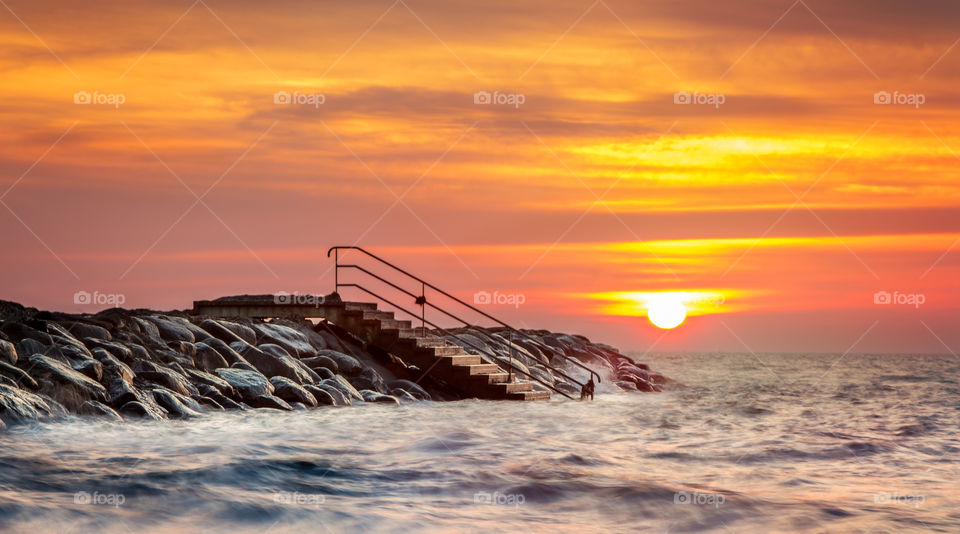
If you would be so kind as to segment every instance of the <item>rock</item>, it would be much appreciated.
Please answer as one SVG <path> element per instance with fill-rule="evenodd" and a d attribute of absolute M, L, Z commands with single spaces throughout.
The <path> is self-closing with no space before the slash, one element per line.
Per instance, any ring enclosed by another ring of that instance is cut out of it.
<path fill-rule="evenodd" d="M 247 370 L 259 373 L 259 371 L 253 366 L 247 362 L 236 362 L 229 367 L 238 369 Z"/>
<path fill-rule="evenodd" d="M 278 351 L 271 349 L 273 353 L 269 354 L 258 348 L 250 345 L 242 346 L 237 343 L 235 348 L 241 348 L 240 353 L 248 362 L 264 375 L 268 377 L 281 376 L 288 378 L 299 384 L 315 382 L 315 379 L 304 369 L 308 369 L 289 355 L 278 355 Z M 282 351 L 281 347 L 274 346 Z"/>
<path fill-rule="evenodd" d="M 398 388 L 391 391 L 391 395 L 395 397 L 400 401 L 417 402 L 420 400 L 402 388 Z"/>
<path fill-rule="evenodd" d="M 190 418 L 200 416 L 199 412 L 186 405 L 181 398 L 174 394 L 174 392 L 161 388 L 150 391 L 154 399 L 157 403 L 167 411 L 170 417 L 179 418 Z"/>
<path fill-rule="evenodd" d="M 225 409 L 228 410 L 241 410 L 245 409 L 243 405 L 240 404 L 233 399 L 229 398 L 215 390 L 214 388 L 207 386 L 211 389 L 208 391 L 201 391 L 204 397 L 212 399 Z"/>
<path fill-rule="evenodd" d="M 11 340 L 20 340 L 31 339 L 39 343 L 44 346 L 49 346 L 54 344 L 48 334 L 41 332 L 32 327 L 22 323 L 14 321 L 4 321 L 0 323 L 0 330 L 8 335 Z M 35 352 L 27 352 L 19 351 L 20 355 L 32 354 Z"/>
<path fill-rule="evenodd" d="M 101 363 L 103 371 L 103 376 L 100 382 L 105 382 L 109 379 L 116 378 L 127 382 L 132 385 L 135 374 L 131 368 L 106 351 L 98 348 L 92 351 L 94 358 Z"/>
<path fill-rule="evenodd" d="M 83 403 L 78 410 L 78 414 L 83 416 L 100 417 L 122 422 L 122 418 L 118 413 L 108 406 L 99 402 L 90 400 Z"/>
<path fill-rule="evenodd" d="M 101 384 L 49 357 L 38 354 L 28 357 L 27 370 L 40 384 L 40 391 L 49 394 L 53 399 L 74 411 L 87 400 L 106 401 L 106 390 Z"/>
<path fill-rule="evenodd" d="M 326 349 L 318 352 L 318 355 L 326 357 L 334 361 L 337 365 L 337 370 L 333 372 L 349 376 L 357 376 L 363 371 L 364 367 L 357 359 L 349 355 L 333 350 Z"/>
<path fill-rule="evenodd" d="M 319 373 L 318 369 L 324 368 L 336 375 L 339 371 L 339 367 L 334 360 L 326 356 L 319 356 L 302 359 L 301 362 L 308 366 L 310 368 Z"/>
<path fill-rule="evenodd" d="M 321 387 L 312 385 L 306 385 L 302 387 L 313 396 L 319 405 L 330 405 L 334 406 L 338 405 L 337 400 L 330 391 Z M 345 398 L 338 404 L 343 405 L 347 404 Z M 342 398 L 342 394 L 337 391 L 337 395 Z"/>
<path fill-rule="evenodd" d="M 221 340 L 214 338 L 207 338 L 202 343 L 216 350 L 219 355 L 224 358 L 229 366 L 239 362 L 248 363 L 240 354 L 229 345 Z"/>
<path fill-rule="evenodd" d="M 181 341 L 174 342 L 169 342 L 168 345 L 169 348 L 178 353 L 188 357 L 192 360 L 196 355 L 197 351 L 195 345 L 192 343 Z"/>
<path fill-rule="evenodd" d="M 430 394 L 419 385 L 409 380 L 397 379 L 399 380 L 394 380 L 389 383 L 389 387 L 392 389 L 402 389 L 414 397 L 420 400 L 432 400 Z"/>
<path fill-rule="evenodd" d="M 299 358 L 317 356 L 317 351 L 310 343 L 305 335 L 292 328 L 276 324 L 266 323 L 254 323 L 253 327 L 256 331 L 258 335 L 258 346 L 266 343 L 275 344 L 281 346 L 290 354 Z"/>
<path fill-rule="evenodd" d="M 22 359 L 29 355 L 36 354 L 47 354 L 52 347 L 42 343 L 34 339 L 26 338 L 16 343 L 15 350 Z"/>
<path fill-rule="evenodd" d="M 315 331 L 325 342 L 326 348 L 342 353 L 347 350 L 345 347 L 335 335 L 328 331 L 323 323 L 320 323 L 316 326 Z"/>
<path fill-rule="evenodd" d="M 275 376 L 269 379 L 275 390 L 275 395 L 285 401 L 292 403 L 299 403 L 311 407 L 316 407 L 318 403 L 317 399 L 308 391 L 288 378 Z"/>
<path fill-rule="evenodd" d="M 14 366 L 17 363 L 18 355 L 15 345 L 8 341 L 0 340 L 0 362 L 4 362 Z"/>
<path fill-rule="evenodd" d="M 165 341 L 161 338 L 159 330 L 155 323 L 139 317 L 133 317 L 134 321 L 140 328 L 142 335 L 146 336 L 150 341 L 161 346 Z"/>
<path fill-rule="evenodd" d="M 223 411 L 224 407 L 211 398 L 203 395 L 198 394 L 192 397 L 195 401 L 202 405 L 206 407 L 214 410 Z"/>
<path fill-rule="evenodd" d="M 66 324 L 66 330 L 76 339 L 81 340 L 88 337 L 98 339 L 109 341 L 113 340 L 111 333 L 106 328 L 86 323 L 76 322 Z"/>
<path fill-rule="evenodd" d="M 173 370 L 157 366 L 156 371 L 138 371 L 136 379 L 148 382 L 164 387 L 182 395 L 187 396 L 198 393 L 196 387 L 183 375 Z"/>
<path fill-rule="evenodd" d="M 169 367 L 179 366 L 180 367 L 194 367 L 193 358 L 167 348 L 159 348 L 153 351 L 158 361 L 165 364 Z"/>
<path fill-rule="evenodd" d="M 194 341 L 204 339 L 210 335 L 207 332 L 198 326 L 194 324 L 187 318 L 179 316 L 164 316 L 164 318 L 190 331 L 194 337 Z"/>
<path fill-rule="evenodd" d="M 317 382 L 330 378 L 334 377 L 335 373 L 330 370 L 326 368 L 319 367 L 313 371 L 319 376 Z"/>
<path fill-rule="evenodd" d="M 159 337 L 165 342 L 178 341 L 184 341 L 192 343 L 196 341 L 195 337 L 191 331 L 185 325 L 172 321 L 169 317 L 157 316 L 150 316 L 146 318 L 156 326 L 159 333 Z"/>
<path fill-rule="evenodd" d="M 321 396 L 312 388 L 316 388 L 326 392 L 335 401 L 333 405 L 340 406 L 348 406 L 352 405 L 352 399 L 337 388 L 328 384 L 323 384 L 322 382 L 316 386 L 310 385 L 303 386 L 309 391 L 318 399 L 318 403 L 322 403 Z"/>
<path fill-rule="evenodd" d="M 225 321 L 218 321 L 210 319 L 206 319 L 200 323 L 200 327 L 204 329 L 211 336 L 228 344 L 239 341 L 251 344 L 255 342 L 255 336 L 252 330 L 250 330 L 250 335 L 248 339 L 238 335 L 224 325 Z"/>
<path fill-rule="evenodd" d="M 389 395 L 385 395 L 375 391 L 369 390 L 362 390 L 360 392 L 365 402 L 384 403 L 390 403 L 398 405 L 400 404 L 396 398 Z"/>
<path fill-rule="evenodd" d="M 274 392 L 274 387 L 269 380 L 257 371 L 230 368 L 228 369 L 219 369 L 215 370 L 215 374 L 230 384 L 237 392 L 244 401 L 251 401 L 265 395 L 272 395 Z"/>
<path fill-rule="evenodd" d="M 364 400 L 362 396 L 344 377 L 338 375 L 330 379 L 327 379 L 321 382 L 320 385 L 326 385 L 334 388 L 338 390 L 351 400 L 362 401 Z"/>
<path fill-rule="evenodd" d="M 56 416 L 57 412 L 47 401 L 38 395 L 5 385 L 0 385 L 0 421 L 8 425 L 26 422 L 48 420 Z"/>
<path fill-rule="evenodd" d="M 27 388 L 35 390 L 39 387 L 38 383 L 26 372 L 5 362 L 0 361 L 0 375 L 9 378 L 16 387 Z"/>
<path fill-rule="evenodd" d="M 387 392 L 387 388 L 382 377 L 377 371 L 372 368 L 365 368 L 359 376 L 346 378 L 357 390 L 367 389 L 383 393 Z"/>
<path fill-rule="evenodd" d="M 18 384 L 12 379 L 4 375 L 0 375 L 0 385 L 4 385 L 13 388 L 20 389 Z"/>
<path fill-rule="evenodd" d="M 122 362 L 130 364 L 135 360 L 132 350 L 120 343 L 101 340 L 93 338 L 84 338 L 83 343 L 92 351 L 97 348 L 103 349 Z"/>
<path fill-rule="evenodd" d="M 117 409 L 130 402 L 148 403 L 147 402 L 141 392 L 131 383 L 121 380 L 117 380 L 107 384 L 107 390 L 108 404 L 112 407 Z"/>
<path fill-rule="evenodd" d="M 72 366 L 73 369 L 98 382 L 102 381 L 103 375 L 103 367 L 101 363 L 93 358 L 82 362 L 78 362 Z"/>
<path fill-rule="evenodd" d="M 192 369 L 187 369 L 186 371 L 188 378 L 191 378 L 195 384 L 205 384 L 215 388 L 218 392 L 230 397 L 237 397 L 237 392 L 230 383 L 216 375 L 209 373 Z"/>
<path fill-rule="evenodd" d="M 249 403 L 252 407 L 259 408 L 268 408 L 288 411 L 292 411 L 293 409 L 287 402 L 273 395 L 263 395 L 250 401 Z"/>
<path fill-rule="evenodd" d="M 230 365 L 224 357 L 215 349 L 209 345 L 203 342 L 199 342 L 194 345 L 195 353 L 193 360 L 196 367 L 204 371 L 211 372 L 218 368 L 225 368 Z"/>
<path fill-rule="evenodd" d="M 157 409 L 158 408 L 150 407 L 140 402 L 132 401 L 123 405 L 117 412 L 126 418 L 140 418 L 158 421 L 164 419 L 166 414 Z"/>

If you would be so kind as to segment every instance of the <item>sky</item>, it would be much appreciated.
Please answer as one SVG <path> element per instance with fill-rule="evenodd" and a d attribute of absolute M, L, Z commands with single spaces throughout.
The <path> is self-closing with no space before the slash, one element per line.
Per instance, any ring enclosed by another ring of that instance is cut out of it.
<path fill-rule="evenodd" d="M 955 353 L 960 350 L 960 155 L 960 28 L 960 4 L 949 1 L 681 1 L 469 2 L 406 0 L 317 2 L 283 1 L 86 2 L 1 0 L 0 10 L 0 298 L 44 309 L 93 312 L 119 302 L 131 308 L 185 309 L 195 300 L 242 293 L 329 293 L 334 283 L 328 246 L 360 245 L 472 303 L 479 291 L 500 296 L 482 309 L 518 326 L 573 332 L 632 351 L 873 352 Z M 648 302 L 665 293 L 682 299 L 690 315 L 679 328 L 661 331 L 646 319 Z"/>

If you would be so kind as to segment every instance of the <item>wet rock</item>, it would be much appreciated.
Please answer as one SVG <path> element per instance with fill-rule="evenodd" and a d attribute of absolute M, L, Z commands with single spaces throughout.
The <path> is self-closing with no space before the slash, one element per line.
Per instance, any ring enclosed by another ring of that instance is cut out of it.
<path fill-rule="evenodd" d="M 117 379 L 125 381 L 132 385 L 135 374 L 133 370 L 126 364 L 122 362 L 111 354 L 104 350 L 97 348 L 92 351 L 94 359 L 101 363 L 103 371 L 103 375 L 100 381 L 105 384 L 108 380 Z"/>
<path fill-rule="evenodd" d="M 319 403 L 323 404 L 323 400 L 315 389 L 318 389 L 327 393 L 334 401 L 333 405 L 340 406 L 348 406 L 352 405 L 352 399 L 335 387 L 321 382 L 320 384 L 303 386 L 317 398 Z"/>
<path fill-rule="evenodd" d="M 338 374 L 339 367 L 334 360 L 326 356 L 322 355 L 303 359 L 300 361 L 310 368 L 319 373 L 318 369 L 324 368 L 330 371 L 334 374 Z M 322 352 L 327 349 L 323 349 Z"/>
<path fill-rule="evenodd" d="M 340 405 L 346 405 L 347 401 L 339 391 L 336 391 L 337 398 L 330 391 L 319 386 L 310 385 L 306 385 L 302 387 L 313 396 L 319 405 L 329 405 L 333 406 Z M 338 397 L 340 401 L 338 404 Z"/>
<path fill-rule="evenodd" d="M 317 382 L 319 382 L 326 379 L 331 378 L 336 375 L 330 369 L 319 367 L 313 370 L 318 376 Z"/>
<path fill-rule="evenodd" d="M 338 370 L 333 372 L 349 376 L 357 376 L 363 371 L 364 367 L 357 359 L 352 356 L 333 350 L 326 349 L 319 352 L 319 356 L 323 356 L 332 360 L 336 363 Z"/>
<path fill-rule="evenodd" d="M 101 363 L 93 358 L 85 361 L 75 363 L 72 367 L 73 369 L 98 382 L 102 381 L 103 375 L 103 367 Z"/>
<path fill-rule="evenodd" d="M 73 322 L 65 325 L 67 331 L 76 339 L 81 340 L 87 337 L 109 341 L 112 341 L 112 336 L 109 330 L 100 326 L 79 322 Z"/>
<path fill-rule="evenodd" d="M 293 409 L 287 402 L 273 395 L 263 395 L 249 401 L 250 406 L 257 408 L 267 408 L 288 411 L 292 411 Z"/>
<path fill-rule="evenodd" d="M 78 410 L 78 414 L 82 416 L 86 416 L 104 418 L 122 422 L 122 417 L 113 409 L 100 402 L 91 400 L 83 403 Z"/>
<path fill-rule="evenodd" d="M 167 317 L 159 316 L 151 316 L 146 318 L 155 325 L 159 333 L 159 337 L 165 342 L 169 342 L 184 341 L 192 343 L 196 341 L 195 337 L 191 331 L 184 325 L 174 321 Z"/>
<path fill-rule="evenodd" d="M 206 408 L 221 411 L 226 410 L 223 406 L 211 398 L 203 395 L 198 394 L 191 397 L 197 402 Z"/>
<path fill-rule="evenodd" d="M 88 349 L 92 350 L 98 348 L 102 349 L 106 351 L 122 362 L 129 364 L 135 360 L 131 349 L 120 343 L 91 338 L 84 338 L 83 342 Z"/>
<path fill-rule="evenodd" d="M 333 387 L 352 400 L 358 401 L 362 401 L 364 400 L 362 396 L 344 377 L 338 375 L 332 378 L 322 381 L 319 385 L 324 386 Z"/>
<path fill-rule="evenodd" d="M 245 359 L 235 350 L 231 346 L 216 338 L 207 338 L 202 342 L 206 345 L 217 351 L 218 354 L 226 360 L 228 366 L 240 362 L 247 363 Z M 237 345 L 242 347 L 244 345 Z"/>
<path fill-rule="evenodd" d="M 13 384 L 17 387 L 35 390 L 39 387 L 38 383 L 26 372 L 5 362 L 0 361 L 0 376 L 4 376 L 10 379 Z"/>
<path fill-rule="evenodd" d="M 130 402 L 138 402 L 143 403 L 147 402 L 141 392 L 131 383 L 121 380 L 116 380 L 107 384 L 107 392 L 108 404 L 112 407 L 117 409 Z"/>
<path fill-rule="evenodd" d="M 196 348 L 194 344 L 182 341 L 178 341 L 176 342 L 169 342 L 168 345 L 169 348 L 178 353 L 188 357 L 192 359 L 196 356 Z"/>
<path fill-rule="evenodd" d="M 380 393 L 385 393 L 387 390 L 386 386 L 382 377 L 377 371 L 371 368 L 365 368 L 359 376 L 348 377 L 347 380 L 358 390 L 366 389 L 376 391 Z"/>
<path fill-rule="evenodd" d="M 8 341 L 0 340 L 0 362 L 4 362 L 14 366 L 17 362 L 18 356 L 15 345 Z"/>
<path fill-rule="evenodd" d="M 244 401 L 251 401 L 265 395 L 272 395 L 275 389 L 268 379 L 257 371 L 230 368 L 228 369 L 219 369 L 215 370 L 215 374 L 227 382 L 234 388 Z"/>
<path fill-rule="evenodd" d="M 150 391 L 156 403 L 166 410 L 171 418 L 190 418 L 200 416 L 199 411 L 195 410 L 184 403 L 182 398 L 174 394 L 174 392 L 161 388 Z"/>
<path fill-rule="evenodd" d="M 214 374 L 192 369 L 187 369 L 186 372 L 188 377 L 196 384 L 205 384 L 214 388 L 219 392 L 227 396 L 232 398 L 237 396 L 237 392 L 230 383 Z"/>
<path fill-rule="evenodd" d="M 245 409 L 243 405 L 239 403 L 234 399 L 228 397 L 220 393 L 210 386 L 201 387 L 202 395 L 215 401 L 226 410 L 241 410 Z"/>
<path fill-rule="evenodd" d="M 419 385 L 409 380 L 397 379 L 399 380 L 394 380 L 389 383 L 389 387 L 392 389 L 403 389 L 414 397 L 420 400 L 432 400 L 432 399 L 429 393 Z"/>
<path fill-rule="evenodd" d="M 203 342 L 199 342 L 195 344 L 195 353 L 193 360 L 196 367 L 204 371 L 211 372 L 218 368 L 225 368 L 230 365 L 224 357 L 215 349 L 209 345 Z"/>
<path fill-rule="evenodd" d="M 225 321 L 219 321 L 210 319 L 206 319 L 200 323 L 200 327 L 208 333 L 212 337 L 220 340 L 228 344 L 239 341 L 247 343 L 251 343 L 255 342 L 255 335 L 251 329 L 249 339 L 240 336 L 235 333 L 224 325 Z"/>
<path fill-rule="evenodd" d="M 272 349 L 270 354 L 259 348 L 248 345 L 243 346 L 236 342 L 233 348 L 240 348 L 239 353 L 254 367 L 264 375 L 269 377 L 282 376 L 290 379 L 299 384 L 315 382 L 314 378 L 306 371 L 306 367 L 283 351 L 281 347 L 274 345 L 276 349 Z M 284 353 L 278 353 L 277 349 Z"/>
<path fill-rule="evenodd" d="M 48 420 L 56 416 L 56 411 L 49 405 L 47 401 L 38 395 L 5 385 L 0 385 L 0 421 L 9 425 L 26 422 Z"/>
<path fill-rule="evenodd" d="M 31 339 L 39 343 L 44 346 L 49 346 L 53 345 L 53 341 L 48 334 L 39 331 L 32 327 L 20 322 L 11 321 L 0 322 L 0 330 L 9 336 L 10 340 L 20 340 Z M 21 355 L 27 354 L 31 354 L 34 352 L 20 352 Z"/>
<path fill-rule="evenodd" d="M 332 333 L 328 331 L 325 324 L 320 323 L 316 326 L 315 331 L 324 341 L 327 349 L 333 350 L 338 352 L 345 353 L 347 350 L 343 343 Z"/>
<path fill-rule="evenodd" d="M 245 361 L 242 362 L 236 362 L 229 367 L 238 369 L 247 370 L 259 373 L 259 371 L 253 366 Z"/>
<path fill-rule="evenodd" d="M 140 402 L 132 401 L 123 405 L 118 411 L 124 418 L 146 419 L 158 421 L 165 419 L 166 414 L 157 408 L 151 407 Z"/>
<path fill-rule="evenodd" d="M 19 356 L 18 361 L 25 358 L 30 355 L 35 354 L 46 354 L 50 351 L 51 347 L 31 338 L 25 338 L 15 344 L 15 349 Z M 59 359 L 64 360 L 61 356 Z"/>
<path fill-rule="evenodd" d="M 164 344 L 164 340 L 161 338 L 159 330 L 155 323 L 139 317 L 133 317 L 134 322 L 138 325 L 142 336 L 146 336 L 152 343 L 160 345 Z"/>
<path fill-rule="evenodd" d="M 360 392 L 365 402 L 380 403 L 386 403 L 398 405 L 401 403 L 393 396 L 382 394 L 378 392 L 370 390 L 362 390 Z"/>
<path fill-rule="evenodd" d="M 183 375 L 171 369 L 157 366 L 155 371 L 138 371 L 136 381 L 143 381 L 164 387 L 184 396 L 189 396 L 198 392 L 195 386 Z"/>
<path fill-rule="evenodd" d="M 412 402 L 416 402 L 420 400 L 405 390 L 400 388 L 398 388 L 391 391 L 391 395 L 396 398 L 400 401 Z"/>
<path fill-rule="evenodd" d="M 269 379 L 275 390 L 274 395 L 290 403 L 301 403 L 307 406 L 314 407 L 318 406 L 318 400 L 308 391 L 288 378 L 275 376 Z"/>
<path fill-rule="evenodd" d="M 253 327 L 257 331 L 258 345 L 266 343 L 278 345 L 282 347 L 290 354 L 299 358 L 316 356 L 317 350 L 311 345 L 305 335 L 292 328 L 276 324 L 266 323 L 254 323 Z"/>
<path fill-rule="evenodd" d="M 82 403 L 88 400 L 106 401 L 106 389 L 99 383 L 55 360 L 41 354 L 36 354 L 28 358 L 25 370 L 40 383 L 40 391 L 49 395 L 55 400 L 74 412 Z"/>

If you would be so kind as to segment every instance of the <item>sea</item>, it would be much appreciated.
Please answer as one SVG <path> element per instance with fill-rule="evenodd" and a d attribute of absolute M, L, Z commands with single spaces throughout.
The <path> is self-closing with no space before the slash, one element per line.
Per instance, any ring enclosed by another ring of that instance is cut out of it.
<path fill-rule="evenodd" d="M 622 393 L 601 382 L 594 401 L 504 402 L 487 401 L 423 402 L 392 406 L 368 404 L 297 412 L 257 411 L 209 414 L 190 420 L 115 423 L 84 419 L 14 426 L 0 432 L 0 531 L 29 533 L 232 533 L 451 532 L 866 533 L 960 532 L 960 359 L 953 355 L 650 353 L 635 357 L 678 382 L 662 393 Z"/>

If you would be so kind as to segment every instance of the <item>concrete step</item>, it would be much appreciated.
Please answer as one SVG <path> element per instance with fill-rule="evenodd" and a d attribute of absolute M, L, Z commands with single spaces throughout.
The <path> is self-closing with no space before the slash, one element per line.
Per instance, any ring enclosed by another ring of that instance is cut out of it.
<path fill-rule="evenodd" d="M 452 368 L 459 374 L 470 376 L 479 375 L 486 375 L 498 372 L 499 368 L 496 364 L 474 364 L 468 365 L 456 366 Z"/>
<path fill-rule="evenodd" d="M 393 320 L 395 316 L 394 312 L 382 311 L 369 311 L 363 310 L 363 319 L 368 320 Z"/>
<path fill-rule="evenodd" d="M 431 338 L 417 337 L 413 339 L 416 347 L 423 348 L 428 348 L 443 347 L 448 346 L 445 340 L 441 338 L 429 337 Z"/>
<path fill-rule="evenodd" d="M 451 355 L 438 355 L 438 358 L 442 360 L 445 365 L 456 366 L 475 365 L 483 363 L 480 357 L 476 356 L 458 353 Z"/>
<path fill-rule="evenodd" d="M 549 400 L 551 395 L 549 391 L 525 391 L 527 392 L 508 393 L 505 398 L 507 400 L 532 401 L 543 400 Z"/>
<path fill-rule="evenodd" d="M 383 328 L 380 332 L 380 336 L 386 338 L 401 339 L 411 339 L 416 337 L 412 328 L 403 328 L 401 325 L 396 328 Z"/>
<path fill-rule="evenodd" d="M 373 311 L 377 310 L 377 303 L 355 302 L 343 302 L 345 310 L 352 311 Z"/>
<path fill-rule="evenodd" d="M 434 354 L 439 357 L 452 356 L 467 355 L 463 350 L 463 349 L 457 346 L 444 346 L 442 347 L 432 347 Z M 473 356 L 477 359 L 477 363 L 481 363 L 479 356 Z"/>

